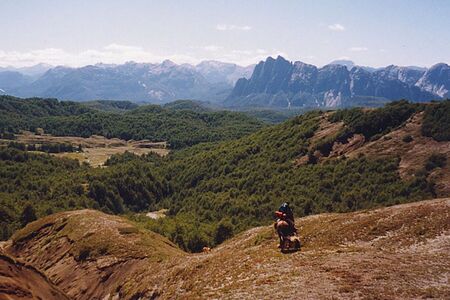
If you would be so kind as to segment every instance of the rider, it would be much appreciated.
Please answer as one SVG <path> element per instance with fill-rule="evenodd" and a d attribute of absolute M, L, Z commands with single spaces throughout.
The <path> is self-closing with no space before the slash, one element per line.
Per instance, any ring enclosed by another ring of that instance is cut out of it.
<path fill-rule="evenodd" d="M 289 225 L 293 233 L 297 233 L 297 229 L 295 226 L 295 224 L 293 212 L 288 203 L 286 202 L 282 204 L 276 213 L 278 220 L 276 221 L 282 220 L 286 221 Z"/>

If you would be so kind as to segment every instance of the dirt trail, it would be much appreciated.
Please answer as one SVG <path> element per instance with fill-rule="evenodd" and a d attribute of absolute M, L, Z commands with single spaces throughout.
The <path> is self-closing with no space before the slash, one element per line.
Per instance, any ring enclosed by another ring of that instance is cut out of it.
<path fill-rule="evenodd" d="M 74 299 L 84 299 L 116 297 L 123 299 L 152 298 L 171 299 L 175 298 L 204 299 L 276 299 L 406 299 L 429 298 L 450 299 L 450 198 L 426 201 L 346 214 L 324 214 L 311 216 L 297 220 L 303 245 L 300 252 L 282 255 L 276 247 L 277 239 L 271 226 L 254 228 L 239 235 L 207 253 L 197 254 L 187 254 L 178 250 L 164 238 L 137 228 L 123 219 L 88 210 L 57 214 L 31 224 L 17 234 L 6 248 L 8 252 L 37 266 L 65 292 Z M 92 245 L 89 255 L 81 260 L 79 255 L 83 245 Z M 89 282 L 78 281 L 84 276 L 88 276 Z"/>

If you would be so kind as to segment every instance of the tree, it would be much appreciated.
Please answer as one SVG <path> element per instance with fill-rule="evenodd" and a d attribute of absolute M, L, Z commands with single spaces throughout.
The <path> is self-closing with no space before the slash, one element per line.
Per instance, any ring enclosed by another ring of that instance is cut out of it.
<path fill-rule="evenodd" d="M 233 234 L 233 226 L 229 220 L 222 220 L 218 225 L 216 229 L 214 240 L 215 244 L 219 244 L 221 243 L 232 236 Z"/>
<path fill-rule="evenodd" d="M 37 219 L 35 210 L 33 206 L 29 203 L 27 203 L 24 208 L 21 215 L 21 222 L 22 226 L 24 226 L 31 222 L 36 220 Z"/>

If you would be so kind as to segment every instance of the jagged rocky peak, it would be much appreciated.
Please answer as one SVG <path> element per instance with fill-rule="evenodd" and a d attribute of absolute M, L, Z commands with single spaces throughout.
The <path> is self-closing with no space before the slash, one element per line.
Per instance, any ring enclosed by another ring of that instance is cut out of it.
<path fill-rule="evenodd" d="M 344 66 L 349 70 L 356 66 L 354 62 L 350 60 L 342 59 L 338 60 L 335 60 L 329 63 L 329 65 L 340 65 Z"/>
<path fill-rule="evenodd" d="M 447 98 L 450 97 L 450 65 L 443 63 L 438 64 L 434 65 L 426 71 L 416 84 L 416 86 L 424 90 L 434 94 L 438 95 L 443 98 Z"/>
<path fill-rule="evenodd" d="M 320 104 L 332 106 L 339 105 L 364 105 L 369 102 L 376 105 L 377 101 L 381 103 L 392 100 L 405 99 L 412 101 L 428 101 L 448 97 L 450 88 L 449 67 L 445 64 L 438 64 L 428 70 L 418 67 L 404 67 L 392 65 L 379 69 L 351 64 L 347 61 L 335 61 L 321 68 L 298 61 L 293 63 L 280 56 L 276 58 L 269 57 L 264 61 L 259 62 L 249 80 L 239 80 L 230 96 L 226 99 L 225 104 L 235 106 L 272 106 L 283 105 L 307 106 Z M 287 103 L 279 99 L 288 99 Z"/>
<path fill-rule="evenodd" d="M 176 63 L 168 59 L 167 59 L 163 61 L 161 65 L 164 67 L 174 67 L 179 66 Z"/>
<path fill-rule="evenodd" d="M 309 64 L 304 63 L 300 61 L 296 61 L 293 66 L 292 73 L 290 79 L 290 85 L 295 93 L 302 91 L 312 91 L 315 82 L 316 82 L 318 70 L 316 66 Z"/>
<path fill-rule="evenodd" d="M 344 73 L 349 71 L 346 66 L 334 64 L 329 64 L 324 66 L 319 70 L 326 70 L 342 72 Z"/>
<path fill-rule="evenodd" d="M 344 66 L 340 65 L 327 65 L 319 69 L 317 78 L 316 87 L 316 91 L 324 92 L 330 90 L 340 91 L 344 94 L 349 94 L 349 88 L 350 78 L 348 69 Z"/>
<path fill-rule="evenodd" d="M 371 72 L 364 68 L 359 66 L 354 66 L 350 71 L 350 89 L 352 97 L 357 95 L 364 96 L 369 96 L 374 94 L 374 84 Z"/>
<path fill-rule="evenodd" d="M 403 67 L 394 65 L 390 65 L 386 67 L 379 70 L 375 71 L 376 76 L 379 76 L 384 79 L 389 80 L 399 80 L 410 85 L 414 85 L 421 77 L 426 71 L 415 68 Z"/>
<path fill-rule="evenodd" d="M 293 65 L 293 69 L 292 74 L 291 81 L 294 81 L 300 79 L 310 79 L 315 75 L 316 75 L 318 70 L 316 66 L 299 61 L 296 61 Z"/>
<path fill-rule="evenodd" d="M 170 60 L 166 60 L 160 63 L 146 63 L 131 61 L 121 64 L 97 64 L 76 68 L 58 67 L 52 68 L 42 75 L 32 80 L 18 80 L 11 75 L 0 70 L 0 85 L 1 93 L 7 93 L 15 96 L 28 97 L 37 96 L 84 101 L 94 99 L 109 99 L 114 100 L 129 99 L 133 101 L 142 101 L 154 103 L 164 103 L 179 99 L 192 99 L 213 101 L 220 101 L 229 94 L 238 78 L 245 77 L 250 77 L 253 71 L 253 66 L 243 67 L 235 64 L 212 61 L 201 63 L 196 66 L 189 64 L 178 64 Z M 8 82 L 16 82 L 13 86 Z"/>
<path fill-rule="evenodd" d="M 210 82 L 215 83 L 228 83 L 234 85 L 239 78 L 250 78 L 252 74 L 255 65 L 244 66 L 240 66 L 236 64 L 232 63 L 227 63 L 214 60 L 206 60 L 208 61 L 203 61 L 193 67 L 201 74 Z"/>

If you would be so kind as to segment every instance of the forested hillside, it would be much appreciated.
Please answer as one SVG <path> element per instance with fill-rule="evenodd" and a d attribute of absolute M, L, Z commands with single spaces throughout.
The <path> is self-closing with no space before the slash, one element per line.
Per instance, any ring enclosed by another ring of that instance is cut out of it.
<path fill-rule="evenodd" d="M 310 112 L 235 140 L 201 144 L 174 152 L 163 158 L 152 154 L 141 157 L 128 153 L 111 157 L 103 169 L 94 169 L 70 160 L 63 160 L 46 155 L 40 155 L 9 148 L 0 151 L 1 201 L 2 228 L 6 228 L 3 238 L 32 219 L 57 211 L 85 207 L 94 208 L 116 214 L 129 213 L 130 218 L 157 232 L 164 234 L 184 249 L 198 252 L 204 245 L 215 245 L 238 232 L 250 227 L 268 223 L 272 218 L 273 212 L 282 201 L 291 202 L 297 216 L 333 211 L 344 212 L 402 203 L 436 197 L 435 170 L 448 171 L 448 137 L 426 128 L 445 128 L 450 121 L 442 112 L 448 110 L 450 101 L 421 105 L 401 101 L 376 110 L 353 109 L 335 112 Z M 352 139 L 359 135 L 367 137 L 363 145 L 379 140 L 385 141 L 392 138 L 389 134 L 401 130 L 412 116 L 423 116 L 422 131 L 400 142 L 412 148 L 419 139 L 425 143 L 441 143 L 442 147 L 429 149 L 414 177 L 402 177 L 398 170 L 404 154 L 396 149 L 383 156 L 350 153 L 333 158 L 328 156 L 338 143 L 351 144 Z M 151 221 L 145 216 L 133 213 L 168 208 L 168 217 Z M 142 107 L 133 112 L 138 115 L 143 114 L 154 107 Z M 327 126 L 336 126 L 337 130 L 328 132 Z M 183 110 L 183 114 L 196 114 Z"/>
<path fill-rule="evenodd" d="M 113 102 L 106 105 L 105 102 L 90 103 L 86 106 L 73 102 L 37 98 L 23 99 L 7 96 L 0 96 L 0 133 L 11 132 L 15 133 L 21 130 L 28 130 L 33 131 L 37 128 L 43 128 L 46 132 L 54 135 L 87 137 L 95 134 L 104 136 L 108 138 L 117 137 L 126 140 L 149 139 L 153 141 L 167 141 L 172 149 L 177 149 L 203 142 L 210 142 L 237 138 L 255 131 L 262 127 L 262 123 L 254 118 L 241 113 L 223 111 L 219 112 L 207 112 L 166 108 L 156 105 L 147 105 L 128 110 L 123 113 L 102 111 L 91 107 L 99 107 L 120 108 L 121 102 Z"/>
<path fill-rule="evenodd" d="M 434 193 L 433 182 L 427 178 L 427 173 L 420 173 L 415 178 L 407 180 L 402 179 L 399 174 L 400 153 L 383 157 L 366 156 L 362 155 L 351 159 L 344 156 L 320 163 L 315 158 L 302 165 L 296 164 L 296 158 L 313 156 L 313 150 L 324 141 L 314 141 L 313 136 L 318 129 L 321 118 L 340 119 L 342 115 L 352 115 L 343 131 L 347 140 L 357 133 L 367 134 L 369 139 L 377 134 L 385 134 L 402 125 L 411 115 L 424 109 L 422 105 L 410 104 L 406 102 L 398 102 L 380 109 L 367 111 L 362 109 L 341 111 L 328 117 L 326 113 L 312 112 L 292 119 L 280 125 L 264 129 L 256 133 L 238 140 L 214 145 L 200 145 L 172 154 L 167 165 L 167 178 L 173 185 L 174 193 L 161 202 L 161 207 L 171 208 L 170 212 L 177 217 L 163 219 L 149 228 L 163 233 L 170 232 L 169 236 L 185 247 L 190 249 L 186 236 L 198 233 L 197 239 L 204 239 L 203 243 L 215 243 L 209 238 L 211 229 L 205 223 L 220 223 L 226 233 L 230 234 L 271 220 L 273 211 L 281 202 L 288 201 L 294 206 L 297 215 L 307 215 L 315 213 L 338 211 L 344 212 L 379 206 L 390 205 L 433 197 Z M 338 131 L 338 135 L 329 134 L 324 140 L 334 142 L 341 135 Z M 434 105 L 438 108 L 450 106 L 450 101 Z M 213 235 L 217 242 L 221 240 L 220 234 L 216 231 Z M 180 223 L 188 224 L 187 228 L 180 228 Z M 435 119 L 427 113 L 427 117 Z"/>

